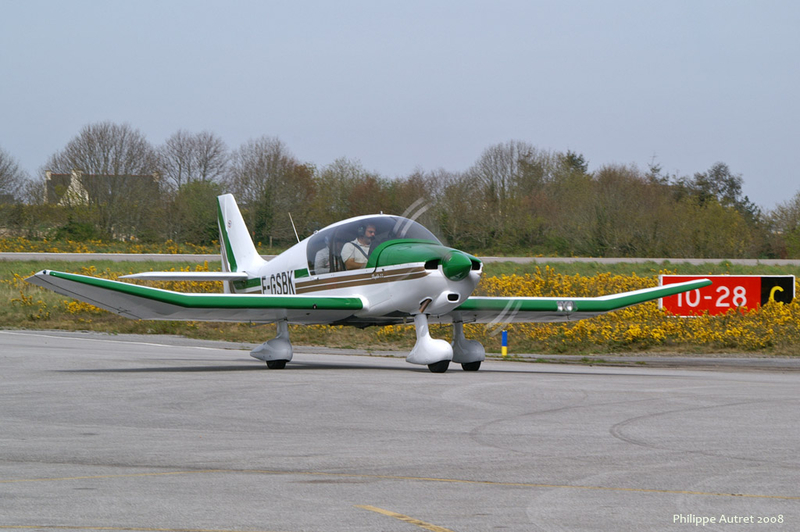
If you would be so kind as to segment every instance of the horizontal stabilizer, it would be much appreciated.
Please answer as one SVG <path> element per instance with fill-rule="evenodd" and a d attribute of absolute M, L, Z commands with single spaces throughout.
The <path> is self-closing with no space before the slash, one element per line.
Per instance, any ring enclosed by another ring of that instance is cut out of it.
<path fill-rule="evenodd" d="M 326 297 L 303 295 L 227 294 L 213 293 L 182 293 L 88 276 L 47 270 L 43 270 L 25 280 L 29 282 L 129 318 L 155 320 L 213 321 L 267 323 L 283 320 L 300 324 L 315 324 L 346 320 L 365 307 L 365 302 L 359 297 Z"/>
<path fill-rule="evenodd" d="M 251 278 L 246 272 L 192 272 L 170 271 L 162 271 L 160 272 L 144 272 L 120 276 L 121 279 L 131 279 L 157 281 L 242 281 Z"/>

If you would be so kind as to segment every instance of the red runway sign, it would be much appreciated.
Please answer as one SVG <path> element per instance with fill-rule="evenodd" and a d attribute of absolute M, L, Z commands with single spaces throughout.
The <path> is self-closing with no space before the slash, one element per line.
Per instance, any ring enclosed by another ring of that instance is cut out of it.
<path fill-rule="evenodd" d="M 712 315 L 724 314 L 731 309 L 739 309 L 750 310 L 755 309 L 771 300 L 788 303 L 794 299 L 795 276 L 768 276 L 746 275 L 739 276 L 717 275 L 663 275 L 658 277 L 661 285 L 665 285 L 705 278 L 712 280 L 712 285 L 680 294 L 663 298 L 659 302 L 659 306 L 674 314 L 682 316 L 692 316 L 701 315 L 707 312 Z"/>

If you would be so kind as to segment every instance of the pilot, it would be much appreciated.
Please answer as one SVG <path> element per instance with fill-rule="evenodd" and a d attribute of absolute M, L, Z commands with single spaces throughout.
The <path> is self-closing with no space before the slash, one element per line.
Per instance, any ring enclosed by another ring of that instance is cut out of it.
<path fill-rule="evenodd" d="M 355 240 L 345 243 L 342 248 L 341 255 L 342 260 L 347 270 L 360 268 L 364 268 L 368 259 L 369 249 L 376 232 L 376 227 L 372 224 L 368 224 L 359 228 L 358 236 Z"/>

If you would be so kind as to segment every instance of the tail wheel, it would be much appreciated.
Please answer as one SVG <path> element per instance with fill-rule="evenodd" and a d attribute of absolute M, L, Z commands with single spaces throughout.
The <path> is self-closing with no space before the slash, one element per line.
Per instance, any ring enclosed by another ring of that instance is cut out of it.
<path fill-rule="evenodd" d="M 428 364 L 429 370 L 434 373 L 442 373 L 446 372 L 449 366 L 451 360 L 443 360 L 432 364 Z"/>
<path fill-rule="evenodd" d="M 268 368 L 271 369 L 284 369 L 286 365 L 287 361 L 285 360 L 273 360 L 271 361 L 267 361 L 266 363 Z"/>
<path fill-rule="evenodd" d="M 461 364 L 464 371 L 478 371 L 481 365 L 481 361 L 475 361 L 477 362 L 463 363 Z"/>

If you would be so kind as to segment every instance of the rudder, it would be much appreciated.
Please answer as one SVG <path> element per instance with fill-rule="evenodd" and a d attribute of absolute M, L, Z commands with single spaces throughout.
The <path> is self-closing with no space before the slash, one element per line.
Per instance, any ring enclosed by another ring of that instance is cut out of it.
<path fill-rule="evenodd" d="M 266 261 L 259 255 L 256 249 L 237 204 L 232 194 L 218 195 L 218 224 L 220 235 L 220 241 L 222 265 L 222 270 L 228 272 L 246 272 L 255 274 Z"/>

